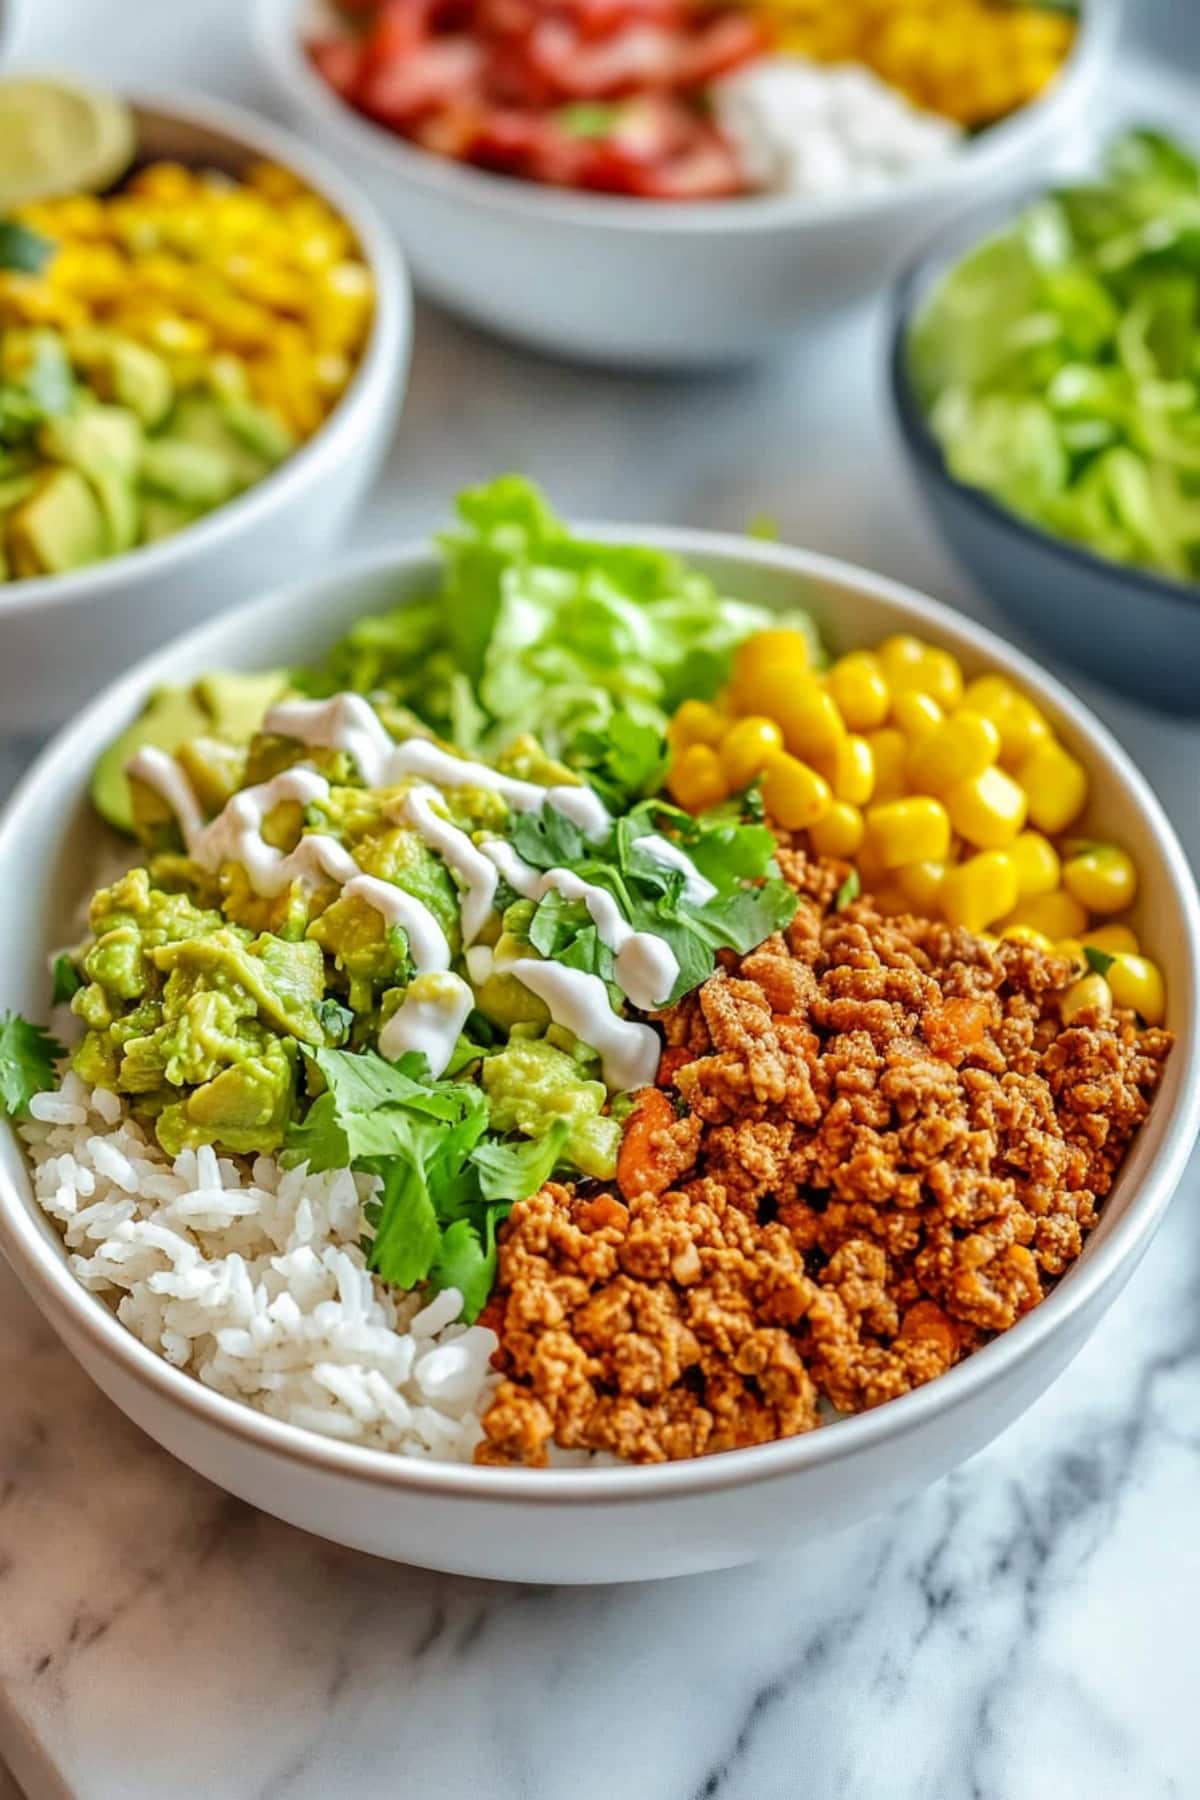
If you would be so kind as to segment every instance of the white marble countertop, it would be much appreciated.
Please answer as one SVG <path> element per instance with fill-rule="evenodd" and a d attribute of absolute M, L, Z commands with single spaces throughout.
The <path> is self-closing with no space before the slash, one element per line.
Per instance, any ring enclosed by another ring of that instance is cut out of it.
<path fill-rule="evenodd" d="M 1158 1241 L 1096 1338 L 1049 1394 L 993 1448 L 900 1512 L 803 1554 L 753 1569 L 641 1588 L 523 1591 L 388 1566 L 308 1538 L 226 1497 L 157 1450 L 91 1387 L 0 1265 L 0 1750 L 33 1798 L 70 1794 L 85 1800 L 376 1800 L 409 1792 L 508 1800 L 1014 1800 L 1184 1800 L 1200 1792 L 1200 1731 L 1193 1618 L 1200 1605 L 1200 1537 L 1195 1526 L 1200 1444 L 1200 1165 L 1194 1164 Z M 880 394 L 878 312 L 868 308 L 773 368 L 690 383 L 585 374 L 510 351 L 422 311 L 411 391 L 394 456 L 362 523 L 361 542 L 406 535 L 437 523 L 456 487 L 509 466 L 530 470 L 573 513 L 737 527 L 766 511 L 789 539 L 879 566 L 987 617 L 934 545 L 901 472 Z M 190 0 L 186 9 L 127 0 L 38 0 L 24 12 L 17 49 L 26 62 L 151 83 L 188 82 L 252 100 L 258 95 L 238 0 Z M 1200 730 L 1084 689 L 1148 772 L 1195 858 L 1200 852 L 1195 772 Z M 34 746 L 0 743 L 0 793 Z M 1190 9 L 1157 0 L 1164 24 Z"/>

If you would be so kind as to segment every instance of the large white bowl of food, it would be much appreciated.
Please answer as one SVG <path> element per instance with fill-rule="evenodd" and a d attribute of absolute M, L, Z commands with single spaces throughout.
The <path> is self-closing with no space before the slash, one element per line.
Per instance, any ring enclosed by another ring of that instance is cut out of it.
<path fill-rule="evenodd" d="M 49 748 L 0 823 L 0 857 L 12 872 L 0 966 L 0 1245 L 37 1303 L 105 1392 L 171 1451 L 235 1493 L 306 1528 L 384 1556 L 490 1576 L 566 1582 L 648 1577 L 747 1561 L 895 1504 L 988 1442 L 1065 1367 L 1138 1263 L 1185 1164 L 1200 1112 L 1196 893 L 1179 845 L 1146 784 L 1087 709 L 991 634 L 888 580 L 804 552 L 684 531 L 574 533 L 512 476 L 463 496 L 453 532 L 273 595 L 200 629 L 124 677 Z"/>
<path fill-rule="evenodd" d="M 469 4 L 365 4 L 318 10 L 301 0 L 257 0 L 257 29 L 265 68 L 291 118 L 350 167 L 399 229 L 418 279 L 432 296 L 479 324 L 559 354 L 653 366 L 698 365 L 763 355 L 802 324 L 874 289 L 917 234 L 1001 182 L 1036 167 L 1075 129 L 1112 44 L 1117 9 L 1112 0 L 1088 0 L 1078 19 L 1061 8 L 962 0 L 881 9 L 867 0 L 841 0 L 799 9 L 775 0 L 715 7 L 670 0 L 473 1 Z"/>
<path fill-rule="evenodd" d="M 384 458 L 404 390 L 411 332 L 407 276 L 390 232 L 329 163 L 271 125 L 227 105 L 189 99 L 126 100 L 63 83 L 13 77 L 0 83 L 0 134 L 23 150 L 0 173 L 0 730 L 37 730 L 69 714 L 130 659 L 280 573 L 297 572 L 342 534 Z"/>

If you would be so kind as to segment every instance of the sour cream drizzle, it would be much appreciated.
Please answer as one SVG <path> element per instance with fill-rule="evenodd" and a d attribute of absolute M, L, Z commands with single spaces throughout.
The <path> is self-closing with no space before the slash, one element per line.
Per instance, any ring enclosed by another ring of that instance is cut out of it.
<path fill-rule="evenodd" d="M 145 747 L 131 759 L 126 771 L 157 792 L 176 813 L 190 858 L 213 874 L 227 861 L 241 864 L 254 891 L 275 898 L 297 880 L 313 886 L 326 877 L 376 910 L 389 927 L 400 926 L 406 934 L 410 956 L 417 978 L 380 1035 L 380 1050 L 393 1058 L 409 1048 L 420 1049 L 428 1056 L 431 1075 L 442 1074 L 474 999 L 470 987 L 450 971 L 450 947 L 438 921 L 425 905 L 394 884 L 364 873 L 345 847 L 328 834 L 307 833 L 287 855 L 264 840 L 261 827 L 268 814 L 282 802 L 293 801 L 306 806 L 329 797 L 329 783 L 312 769 L 292 768 L 234 795 L 219 815 L 206 825 L 194 793 L 178 761 L 158 748 Z M 441 975 L 436 994 L 422 993 L 420 976 Z"/>
<path fill-rule="evenodd" d="M 484 764 L 459 758 L 425 739 L 411 738 L 395 744 L 368 702 L 360 695 L 342 693 L 328 700 L 283 702 L 267 710 L 263 729 L 306 744 L 345 751 L 354 758 L 367 787 L 388 787 L 405 776 L 418 776 L 443 789 L 467 787 L 496 792 L 514 812 L 537 812 L 549 804 L 572 820 L 586 835 L 599 839 L 607 834 L 611 818 L 599 797 L 587 786 L 560 784 L 549 788 L 500 773 Z"/>
<path fill-rule="evenodd" d="M 665 939 L 632 929 L 611 893 L 562 867 L 540 872 L 524 862 L 505 839 L 487 838 L 479 845 L 438 811 L 441 788 L 472 787 L 496 793 L 518 813 L 554 806 L 590 838 L 603 839 L 611 825 L 608 811 L 591 788 L 566 784 L 543 787 L 453 755 L 423 738 L 394 743 L 369 703 L 359 695 L 341 694 L 328 700 L 284 702 L 267 711 L 264 729 L 308 745 L 349 753 L 368 787 L 387 788 L 411 776 L 435 785 L 410 787 L 394 810 L 445 862 L 463 886 L 462 923 L 469 973 L 477 986 L 493 972 L 511 974 L 545 1003 L 553 1019 L 600 1054 L 605 1083 L 621 1091 L 652 1083 L 657 1070 L 660 1041 L 650 1026 L 622 1019 L 613 1011 L 605 984 L 595 975 L 530 957 L 498 961 L 474 941 L 492 910 L 499 878 L 528 899 L 555 892 L 584 904 L 602 941 L 613 953 L 617 983 L 635 1006 L 645 1011 L 664 1005 L 678 977 L 679 964 Z M 274 898 L 297 880 L 313 885 L 327 877 L 405 931 L 416 976 L 400 1007 L 380 1032 L 380 1050 L 392 1058 L 410 1048 L 425 1052 L 433 1075 L 442 1073 L 475 1000 L 470 987 L 451 971 L 447 936 L 428 907 L 396 885 L 364 873 L 344 846 L 328 834 L 308 833 L 286 854 L 263 840 L 261 825 L 274 807 L 289 799 L 305 807 L 328 797 L 330 784 L 312 768 L 293 768 L 237 794 L 208 824 L 179 762 L 161 750 L 146 747 L 131 760 L 127 771 L 157 792 L 176 814 L 190 857 L 213 874 L 226 862 L 240 862 L 254 891 Z M 683 872 L 687 897 L 700 904 L 716 892 L 681 850 L 656 833 L 635 841 L 656 862 Z"/>
<path fill-rule="evenodd" d="M 679 963 L 667 942 L 654 934 L 635 930 L 625 918 L 610 891 L 587 882 L 566 868 L 537 871 L 524 862 L 505 840 L 489 839 L 481 847 L 513 890 L 527 898 L 537 900 L 554 891 L 567 900 L 583 902 L 601 941 L 614 954 L 616 982 L 636 1007 L 647 1012 L 665 1004 L 679 976 Z M 523 978 L 518 964 L 511 972 Z"/>

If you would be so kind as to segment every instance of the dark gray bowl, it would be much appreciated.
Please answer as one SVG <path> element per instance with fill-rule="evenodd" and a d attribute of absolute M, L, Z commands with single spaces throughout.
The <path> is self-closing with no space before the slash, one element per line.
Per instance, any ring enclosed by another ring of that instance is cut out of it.
<path fill-rule="evenodd" d="M 1107 559 L 1038 528 L 950 474 L 908 377 L 906 350 L 909 324 L 940 277 L 989 230 L 1003 226 L 1003 216 L 982 227 L 978 214 L 936 239 L 900 279 L 894 292 L 890 350 L 890 381 L 897 417 L 926 505 L 956 558 L 993 600 L 1053 652 L 1082 671 L 1147 704 L 1182 712 L 1200 713 L 1200 584 L 1191 585 Z"/>

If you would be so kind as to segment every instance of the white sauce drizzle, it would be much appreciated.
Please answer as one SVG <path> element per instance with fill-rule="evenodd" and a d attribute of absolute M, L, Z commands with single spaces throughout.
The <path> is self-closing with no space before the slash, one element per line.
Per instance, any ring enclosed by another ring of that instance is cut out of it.
<path fill-rule="evenodd" d="M 591 838 L 604 837 L 611 819 L 591 788 L 563 784 L 546 788 L 454 756 L 422 738 L 394 744 L 369 703 L 359 695 L 341 693 L 329 700 L 284 702 L 267 711 L 264 728 L 308 745 L 346 751 L 368 787 L 390 787 L 406 775 L 437 784 L 412 788 L 395 811 L 443 859 L 463 887 L 462 922 L 468 972 L 478 987 L 494 972 L 511 973 L 546 1004 L 554 1019 L 599 1053 L 608 1087 L 624 1090 L 654 1081 L 660 1040 L 650 1027 L 622 1019 L 613 1011 L 605 985 L 597 976 L 530 957 L 497 963 L 490 948 L 473 944 L 492 909 L 499 877 L 528 899 L 554 892 L 585 905 L 601 940 L 614 953 L 616 981 L 635 1006 L 646 1011 L 664 1005 L 680 973 L 677 959 L 665 939 L 632 929 L 611 893 L 564 868 L 536 871 L 504 839 L 490 838 L 479 845 L 438 811 L 439 788 L 476 787 L 498 793 L 514 811 L 531 812 L 552 804 Z M 144 748 L 129 762 L 128 772 L 158 792 L 177 816 L 190 857 L 212 873 L 226 862 L 240 862 L 254 891 L 274 898 L 297 880 L 314 884 L 327 877 L 405 931 L 416 975 L 402 1003 L 380 1032 L 380 1051 L 391 1058 L 413 1048 L 425 1052 L 433 1075 L 441 1075 L 475 1000 L 469 985 L 451 973 L 447 937 L 430 909 L 399 886 L 364 873 L 344 846 L 328 834 L 308 833 L 286 854 L 263 840 L 261 826 L 273 808 L 286 800 L 306 806 L 329 797 L 329 783 L 313 769 L 297 766 L 240 793 L 208 824 L 179 762 L 158 748 Z M 635 840 L 654 861 L 684 873 L 686 897 L 699 905 L 717 892 L 682 851 L 657 833 Z"/>
<path fill-rule="evenodd" d="M 610 1090 L 622 1091 L 650 1085 L 656 1077 L 661 1049 L 660 1038 L 650 1026 L 620 1018 L 612 1009 L 605 984 L 595 975 L 529 956 L 495 963 L 495 972 L 511 974 L 543 1001 L 554 1020 L 599 1054 L 605 1083 Z"/>
<path fill-rule="evenodd" d="M 379 1039 L 382 1053 L 395 1056 L 404 1048 L 420 1048 L 427 1056 L 434 1078 L 444 1071 L 472 1003 L 469 988 L 456 977 L 446 976 L 438 996 L 421 995 L 419 977 L 449 970 L 449 943 L 433 914 L 424 904 L 396 885 L 365 874 L 347 850 L 333 836 L 317 833 L 304 835 L 288 855 L 264 841 L 260 827 L 273 808 L 286 800 L 306 805 L 328 797 L 329 783 L 314 771 L 296 767 L 234 795 L 219 815 L 206 825 L 186 774 L 174 758 L 151 746 L 136 753 L 126 771 L 155 790 L 176 813 L 190 858 L 213 873 L 225 862 L 240 862 L 254 891 L 275 898 L 297 880 L 316 883 L 323 874 L 379 912 L 388 926 L 402 926 L 417 977 Z"/>
<path fill-rule="evenodd" d="M 455 973 L 424 977 L 418 976 L 410 986 L 400 1007 L 385 1024 L 379 1035 L 379 1051 L 391 1061 L 408 1051 L 418 1051 L 426 1055 L 432 1075 L 440 1075 L 475 1003 L 472 988 Z"/>
<path fill-rule="evenodd" d="M 442 797 L 434 788 L 411 789 L 400 804 L 399 817 L 414 828 L 427 846 L 437 851 L 464 886 L 465 894 L 462 905 L 462 929 L 464 945 L 471 945 L 491 913 L 498 880 L 496 867 L 472 841 L 468 834 L 433 810 Z"/>
<path fill-rule="evenodd" d="M 364 782 L 370 787 L 387 787 L 406 775 L 416 775 L 442 788 L 472 787 L 498 793 L 515 812 L 538 812 L 549 803 L 591 837 L 602 838 L 610 828 L 610 817 L 599 796 L 586 786 L 563 784 L 547 787 L 502 774 L 484 764 L 459 758 L 426 739 L 412 738 L 394 744 L 367 701 L 355 694 L 340 694 L 328 700 L 285 702 L 270 708 L 264 718 L 264 729 L 306 744 L 347 751 L 357 763 Z"/>

